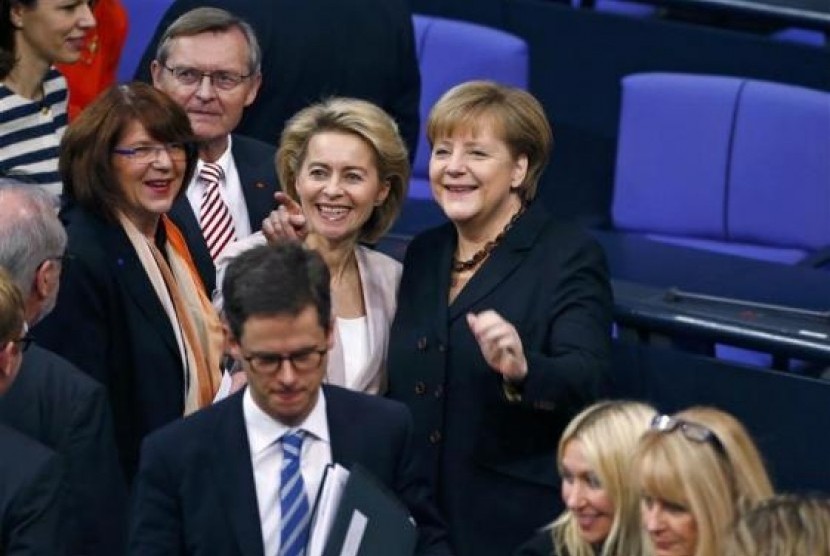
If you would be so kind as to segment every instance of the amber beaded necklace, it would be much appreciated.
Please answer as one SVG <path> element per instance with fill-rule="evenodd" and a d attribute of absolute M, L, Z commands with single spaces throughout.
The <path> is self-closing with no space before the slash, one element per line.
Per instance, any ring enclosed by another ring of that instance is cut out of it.
<path fill-rule="evenodd" d="M 520 208 L 512 217 L 502 230 L 493 240 L 489 241 L 470 258 L 462 261 L 453 256 L 452 265 L 452 269 L 453 273 L 460 273 L 477 267 L 499 244 L 521 215 L 525 212 L 526 207 L 523 203 Z"/>

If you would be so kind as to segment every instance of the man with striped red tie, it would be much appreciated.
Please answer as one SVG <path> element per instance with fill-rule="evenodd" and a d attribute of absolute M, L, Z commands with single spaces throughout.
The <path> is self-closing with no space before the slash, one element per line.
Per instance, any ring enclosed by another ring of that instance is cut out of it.
<path fill-rule="evenodd" d="M 254 32 L 248 23 L 224 10 L 213 8 L 197 8 L 182 15 L 167 28 L 158 44 L 157 54 L 150 67 L 155 87 L 167 93 L 183 107 L 189 116 L 199 147 L 199 161 L 196 172 L 184 195 L 175 202 L 169 214 L 182 231 L 208 294 L 217 288 L 214 261 L 228 244 L 259 230 L 262 221 L 275 206 L 273 195 L 278 188 L 274 164 L 275 147 L 264 142 L 231 133 L 241 120 L 244 109 L 255 100 L 261 81 L 261 52 Z"/>

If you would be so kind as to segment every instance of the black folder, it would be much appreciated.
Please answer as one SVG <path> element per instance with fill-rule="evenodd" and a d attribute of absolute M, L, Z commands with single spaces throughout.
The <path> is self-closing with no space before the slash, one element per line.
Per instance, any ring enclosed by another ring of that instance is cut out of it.
<path fill-rule="evenodd" d="M 407 509 L 398 498 L 364 468 L 354 463 L 351 470 L 322 556 L 413 556 L 417 541 L 417 529 Z"/>

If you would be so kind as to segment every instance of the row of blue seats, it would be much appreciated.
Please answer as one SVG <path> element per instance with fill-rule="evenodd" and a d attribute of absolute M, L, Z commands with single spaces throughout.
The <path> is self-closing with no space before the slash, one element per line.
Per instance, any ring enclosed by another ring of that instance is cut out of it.
<path fill-rule="evenodd" d="M 675 243 L 790 264 L 807 261 L 830 245 L 830 94 L 789 85 L 768 83 L 736 77 L 662 74 L 646 74 L 624 78 L 613 211 L 615 227 Z M 506 32 L 471 23 L 415 14 L 413 18 L 422 85 L 420 112 L 423 125 L 433 104 L 451 86 L 471 79 L 486 78 L 523 88 L 529 87 L 529 52 L 525 40 Z M 170 0 L 124 2 L 130 13 L 132 28 L 121 66 L 122 77 L 129 76 Z M 431 202 L 428 180 L 429 148 L 421 132 L 409 195 L 412 200 Z"/>

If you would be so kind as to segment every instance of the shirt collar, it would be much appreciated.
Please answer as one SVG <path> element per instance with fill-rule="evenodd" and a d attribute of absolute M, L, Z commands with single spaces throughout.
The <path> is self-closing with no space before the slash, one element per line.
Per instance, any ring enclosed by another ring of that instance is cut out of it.
<path fill-rule="evenodd" d="M 227 147 L 223 154 L 213 163 L 220 166 L 226 179 L 229 174 L 232 158 L 232 136 L 229 134 Z M 198 160 L 196 169 L 194 173 L 194 178 L 197 177 L 205 162 L 199 158 Z"/>
<path fill-rule="evenodd" d="M 316 402 L 310 413 L 305 420 L 295 427 L 289 427 L 264 412 L 253 399 L 248 386 L 243 395 L 243 412 L 251 453 L 254 457 L 270 446 L 285 434 L 290 429 L 302 430 L 317 439 L 330 444 L 329 432 L 326 414 L 326 404 L 324 392 L 320 387 Z"/>

